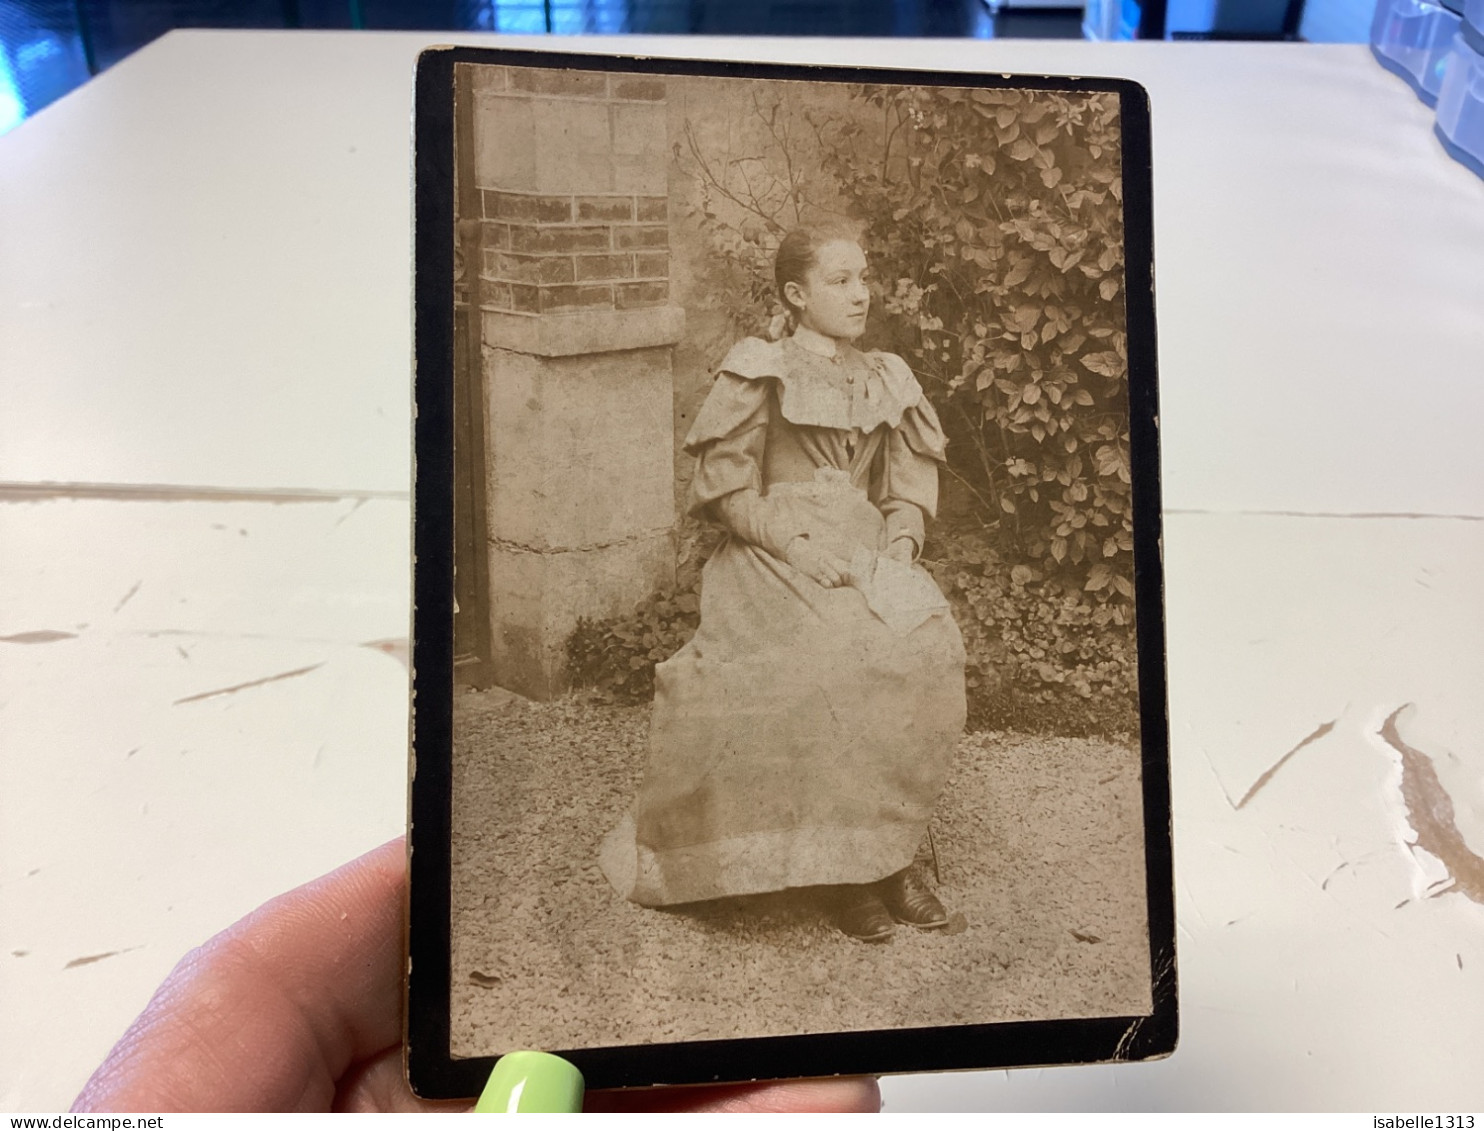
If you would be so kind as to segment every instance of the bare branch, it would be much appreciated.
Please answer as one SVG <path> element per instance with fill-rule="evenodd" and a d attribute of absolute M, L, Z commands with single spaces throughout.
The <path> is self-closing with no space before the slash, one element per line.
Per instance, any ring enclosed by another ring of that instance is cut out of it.
<path fill-rule="evenodd" d="M 999 507 L 992 497 L 984 495 L 968 478 L 947 463 L 940 465 L 971 494 L 985 510 L 987 514 L 994 515 L 999 514 Z"/>

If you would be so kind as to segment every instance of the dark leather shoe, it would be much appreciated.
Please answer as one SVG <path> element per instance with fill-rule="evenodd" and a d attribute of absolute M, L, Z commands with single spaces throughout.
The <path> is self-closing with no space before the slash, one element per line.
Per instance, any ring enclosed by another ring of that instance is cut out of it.
<path fill-rule="evenodd" d="M 948 914 L 943 905 L 914 868 L 910 867 L 889 877 L 875 886 L 885 910 L 897 921 L 920 929 L 936 929 L 948 925 Z"/>
<path fill-rule="evenodd" d="M 863 942 L 878 943 L 889 941 L 894 932 L 893 918 L 871 885 L 851 885 L 837 888 L 832 909 L 834 925 L 848 936 Z"/>

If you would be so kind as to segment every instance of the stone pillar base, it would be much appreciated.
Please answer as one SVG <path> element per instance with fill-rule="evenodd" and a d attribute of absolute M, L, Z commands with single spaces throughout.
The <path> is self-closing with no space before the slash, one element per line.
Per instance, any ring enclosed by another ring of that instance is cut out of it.
<path fill-rule="evenodd" d="M 489 414 L 486 431 L 492 453 L 488 510 L 492 669 L 496 684 L 532 697 L 547 699 L 567 689 L 566 644 L 579 619 L 608 619 L 631 612 L 639 601 L 675 579 L 671 347 L 665 346 L 549 356 L 485 347 Z M 655 319 L 655 325 L 671 330 L 679 311 Z"/>
<path fill-rule="evenodd" d="M 547 700 L 566 691 L 569 685 L 566 669 L 566 643 L 582 616 L 599 621 L 631 612 L 637 600 L 623 600 L 630 594 L 646 595 L 674 576 L 675 547 L 671 531 L 641 539 L 588 549 L 563 551 L 538 551 L 493 542 L 489 550 L 489 573 L 499 581 L 503 601 L 492 642 L 493 672 L 496 684 L 533 699 Z"/>

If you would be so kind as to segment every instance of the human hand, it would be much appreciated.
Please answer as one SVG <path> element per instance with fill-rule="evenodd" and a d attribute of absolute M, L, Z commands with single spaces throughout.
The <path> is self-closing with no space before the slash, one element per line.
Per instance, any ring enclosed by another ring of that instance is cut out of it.
<path fill-rule="evenodd" d="M 406 1086 L 400 1053 L 406 844 L 400 838 L 315 881 L 271 901 L 183 958 L 83 1089 L 72 1107 L 78 1112 L 364 1111 L 463 1111 L 471 1103 L 419 1101 Z M 833 1080 L 588 1095 L 589 1110 L 878 1111 L 879 1094 L 872 1080 Z"/>
<path fill-rule="evenodd" d="M 885 556 L 904 564 L 911 565 L 915 559 L 916 545 L 913 539 L 908 536 L 899 536 L 891 541 L 885 552 Z"/>
<path fill-rule="evenodd" d="M 849 584 L 849 564 L 833 553 L 817 548 L 806 535 L 799 535 L 792 538 L 785 549 L 785 559 L 787 563 L 828 589 Z"/>

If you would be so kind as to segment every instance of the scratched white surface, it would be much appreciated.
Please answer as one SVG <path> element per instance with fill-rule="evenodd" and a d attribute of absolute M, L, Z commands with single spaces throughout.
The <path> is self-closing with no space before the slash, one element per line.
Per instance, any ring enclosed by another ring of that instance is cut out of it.
<path fill-rule="evenodd" d="M 0 497 L 0 638 L 0 692 L 0 1108 L 60 1109 L 181 953 L 261 900 L 395 834 L 403 821 L 407 520 L 408 90 L 419 35 L 173 33 L 0 140 L 0 481 L 316 489 L 320 502 Z M 1484 852 L 1483 652 L 1484 500 L 1484 322 L 1476 300 L 1484 266 L 1484 184 L 1441 155 L 1422 107 L 1358 47 L 1150 44 L 564 40 L 560 47 L 951 68 L 1115 74 L 1143 81 L 1153 100 L 1166 503 L 1170 682 L 1183 1043 L 1163 1064 L 904 1078 L 884 1085 L 891 1109 L 1483 1108 L 1484 909 L 1413 841 L 1398 752 L 1376 732 L 1398 707 L 1397 734 L 1434 764 L 1470 869 Z M 1362 511 L 1462 517 L 1322 518 Z"/>

